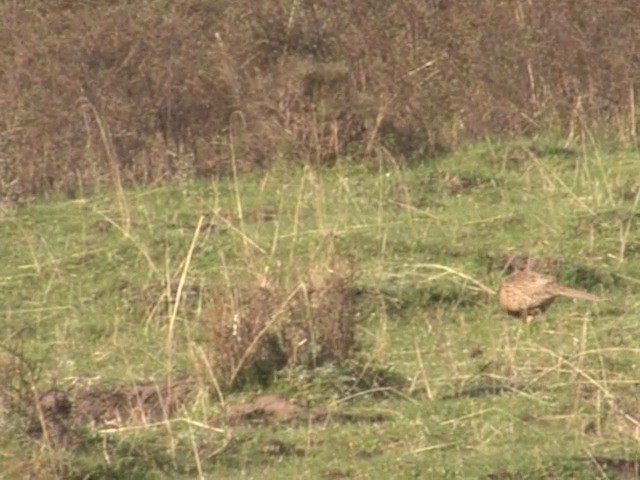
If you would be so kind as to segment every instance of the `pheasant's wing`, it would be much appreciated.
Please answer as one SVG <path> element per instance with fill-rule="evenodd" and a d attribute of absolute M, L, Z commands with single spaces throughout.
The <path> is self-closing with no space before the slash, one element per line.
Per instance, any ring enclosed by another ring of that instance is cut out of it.
<path fill-rule="evenodd" d="M 523 278 L 523 286 L 527 288 L 532 294 L 537 295 L 542 295 L 540 294 L 548 295 L 553 288 L 557 285 L 554 278 L 552 277 L 532 272 L 522 272 L 527 274 Z"/>
<path fill-rule="evenodd" d="M 552 277 L 532 272 L 527 272 L 528 274 L 525 281 L 523 281 L 523 288 L 527 288 L 531 301 L 530 308 L 538 308 L 545 311 L 558 295 L 557 288 L 557 284 L 554 278 Z"/>

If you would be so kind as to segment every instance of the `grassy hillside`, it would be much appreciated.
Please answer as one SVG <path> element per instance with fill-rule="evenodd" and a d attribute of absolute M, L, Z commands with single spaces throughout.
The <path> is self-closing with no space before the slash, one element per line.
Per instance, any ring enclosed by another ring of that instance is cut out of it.
<path fill-rule="evenodd" d="M 410 169 L 390 164 L 293 169 L 283 165 L 239 178 L 141 189 L 77 199 L 31 203 L 0 215 L 2 316 L 0 465 L 7 478 L 232 478 L 636 478 L 640 459 L 639 236 L 640 165 L 636 153 L 591 149 L 570 151 L 542 141 L 534 144 L 483 144 Z M 606 297 L 598 304 L 561 299 L 528 327 L 500 312 L 494 297 L 507 256 L 516 250 L 536 257 L 561 281 Z M 235 342 L 246 341 L 236 330 L 253 321 L 257 329 L 238 357 Z M 256 347 L 274 330 L 283 359 L 271 359 L 269 346 Z M 349 343 L 350 328 L 354 328 L 356 345 Z"/>

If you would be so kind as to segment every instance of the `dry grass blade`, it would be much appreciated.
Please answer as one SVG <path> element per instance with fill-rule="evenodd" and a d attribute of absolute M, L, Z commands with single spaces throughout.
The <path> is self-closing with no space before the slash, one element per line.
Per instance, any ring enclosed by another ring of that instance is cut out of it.
<path fill-rule="evenodd" d="M 257 334 L 253 339 L 245 351 L 231 375 L 229 384 L 233 385 L 236 381 L 240 372 L 244 368 L 249 357 L 254 353 L 257 346 L 263 337 L 278 321 L 282 319 L 288 305 L 298 292 L 301 286 L 297 286 L 285 300 L 280 307 L 272 317 Z"/>
<path fill-rule="evenodd" d="M 470 282 L 474 285 L 480 290 L 492 296 L 496 295 L 496 291 L 478 280 L 462 272 L 452 268 L 445 265 L 437 264 L 417 264 L 416 266 L 420 267 L 424 267 L 436 270 L 440 270 L 446 274 L 450 274 L 463 279 Z"/>
<path fill-rule="evenodd" d="M 185 260 L 180 279 L 171 314 L 169 320 L 169 324 L 166 347 L 171 359 L 173 352 L 175 323 L 179 307 L 182 297 L 182 292 L 191 263 L 192 256 L 200 233 L 204 218 L 203 216 L 200 216 Z"/>
<path fill-rule="evenodd" d="M 563 364 L 568 366 L 576 373 L 584 378 L 597 389 L 604 394 L 605 398 L 612 399 L 616 397 L 609 388 L 608 388 L 583 369 L 578 366 L 564 357 L 545 347 L 538 345 L 537 348 L 557 360 L 557 365 L 545 371 L 529 382 L 529 386 L 538 381 L 542 377 L 555 370 L 559 369 Z"/>

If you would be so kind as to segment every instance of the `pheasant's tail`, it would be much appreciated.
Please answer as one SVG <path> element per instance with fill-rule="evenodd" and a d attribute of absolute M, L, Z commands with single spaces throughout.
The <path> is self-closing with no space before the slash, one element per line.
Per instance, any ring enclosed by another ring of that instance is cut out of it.
<path fill-rule="evenodd" d="M 556 294 L 564 296 L 574 298 L 587 300 L 592 301 L 600 301 L 601 297 L 587 292 L 567 287 L 563 286 L 557 286 Z"/>

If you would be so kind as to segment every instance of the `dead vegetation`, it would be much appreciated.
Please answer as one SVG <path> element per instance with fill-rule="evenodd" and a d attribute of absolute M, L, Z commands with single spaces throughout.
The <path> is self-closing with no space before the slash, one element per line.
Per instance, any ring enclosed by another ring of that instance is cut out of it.
<path fill-rule="evenodd" d="M 270 278 L 264 279 L 261 284 L 242 287 L 230 291 L 219 291 L 214 293 L 209 306 L 202 314 L 202 321 L 209 338 L 209 354 L 217 382 L 225 388 L 240 385 L 249 380 L 268 382 L 276 372 L 287 366 L 303 365 L 312 369 L 328 362 L 344 360 L 352 356 L 356 349 L 355 336 L 356 322 L 360 308 L 359 291 L 354 281 L 355 271 L 345 264 L 335 264 L 333 268 L 311 270 L 290 288 L 280 285 Z"/>
<path fill-rule="evenodd" d="M 18 1 L 0 5 L 2 22 L 0 66 L 4 88 L 0 97 L 0 192 L 5 203 L 52 191 L 80 196 L 101 184 L 149 182 L 222 174 L 264 167 L 277 158 L 314 163 L 333 163 L 338 157 L 365 158 L 382 150 L 401 160 L 438 152 L 486 135 L 527 135 L 550 130 L 566 135 L 568 145 L 575 139 L 603 131 L 625 144 L 636 143 L 636 90 L 640 73 L 637 64 L 640 4 L 632 0 L 583 1 L 578 7 L 571 1 L 509 2 L 444 1 L 426 2 L 415 0 L 380 3 L 363 0 L 341 4 L 303 1 L 233 2 L 190 0 L 170 8 L 162 2 L 55 1 L 28 7 Z M 452 190 L 468 187 L 454 179 Z"/>

